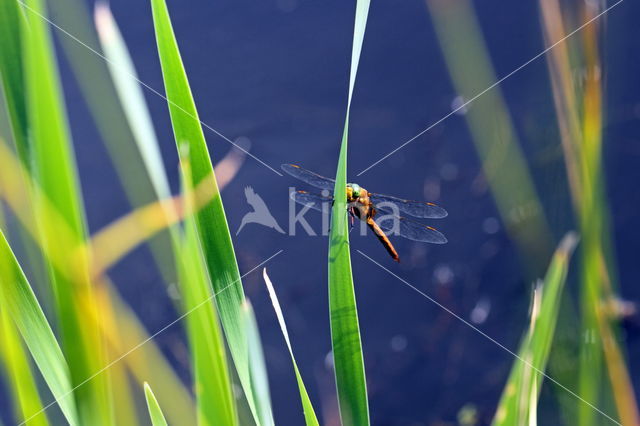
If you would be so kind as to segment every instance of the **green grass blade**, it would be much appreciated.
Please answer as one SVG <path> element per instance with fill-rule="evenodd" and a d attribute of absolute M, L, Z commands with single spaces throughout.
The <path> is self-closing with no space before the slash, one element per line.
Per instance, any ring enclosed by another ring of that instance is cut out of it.
<path fill-rule="evenodd" d="M 22 419 L 27 419 L 42 411 L 43 407 L 37 388 L 36 379 L 27 355 L 19 338 L 17 330 L 6 309 L 0 306 L 0 357 L 6 370 L 7 376 L 10 380 L 8 384 L 16 403 L 16 411 Z M 49 424 L 47 418 L 46 413 L 42 413 L 26 423 L 29 426 L 45 426 Z"/>
<path fill-rule="evenodd" d="M 129 125 L 132 131 L 143 161 L 158 198 L 162 199 L 167 198 L 171 195 L 169 184 L 156 135 L 143 93 L 130 55 L 107 3 L 97 3 L 95 11 L 96 26 L 104 55 L 119 98 Z"/>
<path fill-rule="evenodd" d="M 17 0 L 0 0 L 0 81 L 2 85 L 2 97 L 5 102 L 0 107 L 2 134 L 3 140 L 12 142 L 24 166 L 29 166 L 29 153 L 30 149 L 29 145 L 23 58 L 22 51 L 22 27 L 24 16 Z M 27 259 L 34 282 L 38 291 L 45 301 L 49 300 L 50 289 L 45 286 L 45 264 L 39 251 L 25 233 L 24 229 L 21 229 L 21 242 L 27 255 Z M 48 309 L 46 301 L 43 308 Z M 32 208 L 27 209 L 32 212 Z"/>
<path fill-rule="evenodd" d="M 283 314 L 274 288 L 265 268 L 263 271 L 263 277 L 265 281 L 282 333 L 284 337 L 291 357 L 303 407 L 306 425 L 309 426 L 320 426 L 314 409 L 305 386 L 294 356 Z"/>
<path fill-rule="evenodd" d="M 336 177 L 330 237 L 329 258 L 329 301 L 332 342 L 337 389 L 342 425 L 362 425 L 369 424 L 369 416 L 366 383 L 353 280 L 349 247 L 346 205 L 347 142 L 348 136 L 349 112 L 366 24 L 370 2 L 366 0 L 358 0 L 356 7 L 356 13 L 350 75 L 350 81 L 347 111 Z"/>
<path fill-rule="evenodd" d="M 151 421 L 153 426 L 167 426 L 167 423 L 163 413 L 149 385 L 145 381 L 144 387 L 145 397 L 147 404 Z"/>
<path fill-rule="evenodd" d="M 251 375 L 251 382 L 252 388 L 257 404 L 257 411 L 262 425 L 274 425 L 274 421 L 271 406 L 271 399 L 266 364 L 264 358 L 264 353 L 258 328 L 254 312 L 249 300 L 245 299 L 243 307 L 244 317 L 249 349 L 249 360 Z"/>
<path fill-rule="evenodd" d="M 186 317 L 189 343 L 193 360 L 194 384 L 197 401 L 199 424 L 214 425 L 218 424 L 231 425 L 239 424 L 228 369 L 223 338 L 211 295 L 211 289 L 200 247 L 194 213 L 195 209 L 193 196 L 194 192 L 190 181 L 191 171 L 189 162 L 185 158 L 181 166 L 185 206 L 184 237 L 180 240 L 176 232 L 174 236 L 175 252 L 179 254 L 179 280 L 181 293 L 184 299 L 183 311 L 190 314 Z"/>
<path fill-rule="evenodd" d="M 86 2 L 82 0 L 49 0 L 49 6 L 54 22 L 59 27 L 55 32 L 80 90 L 85 100 L 89 111 L 117 173 L 123 190 L 132 206 L 140 207 L 156 200 L 156 192 L 146 167 L 140 167 L 145 161 L 134 141 L 136 136 L 129 125 L 129 120 L 124 111 L 109 73 L 108 64 L 103 57 L 97 35 L 92 23 Z M 176 282 L 176 272 L 168 233 L 162 232 L 150 239 L 148 243 L 160 271 L 167 282 Z M 30 16 L 28 9 L 25 15 Z"/>
<path fill-rule="evenodd" d="M 15 403 L 15 410 L 20 419 L 29 419 L 44 409 L 37 389 L 36 376 L 19 336 L 19 332 L 6 309 L 0 303 L 0 356 L 8 381 L 8 387 L 12 393 Z M 45 426 L 49 424 L 46 413 L 36 416 L 32 420 L 27 422 L 27 426 Z M 0 208 L 0 230 L 7 228 L 1 205 Z"/>
<path fill-rule="evenodd" d="M 76 80 L 107 149 L 129 199 L 134 206 L 141 206 L 154 200 L 154 191 L 145 168 L 139 166 L 143 161 L 135 145 L 131 143 L 134 135 L 128 126 L 129 122 L 122 109 L 109 74 L 108 65 L 96 52 L 101 53 L 100 44 L 87 7 L 87 3 L 81 0 L 56 0 L 49 3 L 52 15 L 57 25 L 77 39 L 58 31 L 60 44 Z"/>
<path fill-rule="evenodd" d="M 34 143 L 30 163 L 35 165 L 34 174 L 44 192 L 68 221 L 71 227 L 76 230 L 84 230 L 79 195 L 78 181 L 70 139 L 61 89 L 56 67 L 53 45 L 46 22 L 34 13 L 23 27 L 24 41 L 25 73 L 27 85 L 27 105 L 30 121 L 30 129 Z M 25 6 L 44 17 L 44 6 L 41 0 L 29 0 Z"/>
<path fill-rule="evenodd" d="M 62 340 L 62 348 L 69 364 L 73 385 L 81 383 L 106 363 L 99 333 L 95 325 L 82 319 L 88 309 L 94 309 L 87 255 L 80 249 L 86 241 L 86 228 L 78 176 L 75 167 L 75 159 L 71 142 L 53 45 L 46 18 L 46 9 L 42 0 L 28 0 L 23 5 L 27 17 L 21 29 L 24 60 L 27 111 L 28 115 L 30 143 L 29 149 L 31 172 L 43 194 L 34 197 L 34 212 L 43 243 L 43 252 L 50 264 L 50 280 L 53 285 Z M 112 423 L 107 373 L 99 376 L 77 390 L 75 394 L 78 411 L 83 423 L 108 425 Z M 59 216 L 70 231 L 68 238 L 61 238 L 59 226 L 55 225 L 54 214 Z M 61 252 L 67 256 L 67 261 L 57 265 L 50 260 Z"/>
<path fill-rule="evenodd" d="M 577 236 L 573 233 L 569 233 L 563 239 L 555 252 L 541 288 L 542 295 L 538 301 L 534 300 L 530 329 L 525 336 L 518 352 L 519 359 L 515 362 L 504 390 L 493 422 L 494 426 L 524 424 L 536 416 L 537 402 L 547 363 L 556 327 L 560 304 L 568 270 L 570 258 L 577 243 Z"/>
<path fill-rule="evenodd" d="M 241 311 L 244 297 L 240 276 L 223 207 L 205 140 L 173 30 L 164 0 L 152 0 L 153 19 L 168 104 L 178 151 L 181 157 L 188 155 L 191 169 L 189 178 L 194 187 L 198 187 L 205 179 L 215 196 L 202 207 L 195 216 L 199 240 L 213 289 L 216 294 L 216 301 L 221 321 L 238 376 L 255 420 L 260 423 L 255 398 L 252 392 L 248 353 L 248 341 Z"/>
<path fill-rule="evenodd" d="M 162 200 L 172 197 L 165 167 L 162 158 L 159 144 L 140 82 L 131 57 L 108 3 L 98 2 L 95 7 L 94 16 L 97 32 L 109 72 L 114 83 L 116 92 L 141 157 L 142 162 L 154 191 L 155 198 Z M 168 226 L 168 234 L 163 230 L 148 240 L 153 255 L 166 283 L 177 281 L 174 276 L 180 273 L 175 265 L 178 261 L 176 251 L 180 249 L 178 233 L 175 226 Z M 167 219 L 176 215 L 173 204 L 168 203 L 162 206 L 162 212 Z M 130 191 L 130 198 L 134 205 L 138 205 L 143 199 Z M 125 161 L 120 168 L 124 171 L 120 173 L 124 178 L 125 169 L 131 168 Z M 169 260 L 173 248 L 174 262 Z M 122 162 L 117 156 L 114 160 Z M 128 160 L 132 164 L 139 164 Z"/>
<path fill-rule="evenodd" d="M 3 233 L 0 230 L 0 304 L 9 314 L 15 323 L 40 371 L 67 420 L 72 426 L 79 424 L 72 388 L 69 370 L 61 350 L 38 302 Z"/>
<path fill-rule="evenodd" d="M 4 96 L 10 121 L 13 138 L 18 149 L 22 161 L 26 162 L 28 158 L 27 115 L 25 101 L 24 72 L 21 51 L 21 23 L 22 17 L 17 0 L 0 0 L 0 76 L 2 80 Z"/>

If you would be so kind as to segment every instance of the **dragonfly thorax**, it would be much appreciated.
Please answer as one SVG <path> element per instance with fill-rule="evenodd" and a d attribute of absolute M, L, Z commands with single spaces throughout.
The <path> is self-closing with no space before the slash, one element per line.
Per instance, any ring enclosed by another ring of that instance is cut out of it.
<path fill-rule="evenodd" d="M 375 216 L 376 212 L 369 198 L 369 194 L 367 190 L 355 184 L 348 184 L 346 189 L 347 193 L 346 195 L 348 208 L 351 214 L 362 220 L 366 220 Z"/>

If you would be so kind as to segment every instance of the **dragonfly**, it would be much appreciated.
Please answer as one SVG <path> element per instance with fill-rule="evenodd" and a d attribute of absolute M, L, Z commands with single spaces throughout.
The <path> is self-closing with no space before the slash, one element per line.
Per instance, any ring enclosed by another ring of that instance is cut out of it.
<path fill-rule="evenodd" d="M 432 203 L 419 201 L 407 200 L 387 195 L 370 192 L 355 183 L 348 183 L 346 188 L 348 211 L 353 226 L 354 217 L 364 221 L 381 243 L 389 254 L 396 262 L 400 261 L 399 255 L 388 237 L 387 232 L 391 235 L 396 234 L 411 240 L 436 244 L 443 244 L 448 241 L 443 234 L 434 228 L 398 215 L 394 212 L 402 213 L 416 218 L 435 219 L 445 218 L 448 214 L 446 210 Z M 281 169 L 288 174 L 314 187 L 322 190 L 333 191 L 336 180 L 325 177 L 294 164 L 282 164 Z M 300 190 L 291 193 L 291 198 L 298 203 L 320 211 L 327 211 L 322 207 L 328 203 L 333 203 L 333 197 Z"/>

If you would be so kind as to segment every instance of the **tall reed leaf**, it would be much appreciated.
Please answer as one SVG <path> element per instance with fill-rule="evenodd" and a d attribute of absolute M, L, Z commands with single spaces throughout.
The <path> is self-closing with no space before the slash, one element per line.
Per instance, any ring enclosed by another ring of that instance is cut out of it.
<path fill-rule="evenodd" d="M 55 0 L 48 3 L 56 24 L 74 37 L 59 32 L 59 42 L 86 102 L 89 110 L 122 183 L 122 187 L 133 205 L 137 207 L 155 200 L 154 188 L 151 183 L 145 167 L 139 167 L 143 162 L 139 151 L 132 142 L 135 136 L 129 126 L 130 122 L 125 115 L 117 97 L 109 74 L 108 63 L 96 52 L 100 53 L 100 45 L 87 8 L 88 3 L 81 0 Z M 165 255 L 166 259 L 159 265 L 162 270 L 164 265 L 170 266 L 170 253 L 162 253 L 169 248 L 168 244 L 150 244 L 155 256 Z M 175 280 L 175 271 L 162 271 L 170 274 Z"/>
<path fill-rule="evenodd" d="M 24 62 L 22 52 L 22 28 L 24 16 L 18 2 L 14 0 L 0 0 L 0 75 L 5 104 L 0 106 L 1 114 L 7 116 L 9 123 L 2 122 L 3 128 L 11 131 L 1 135 L 8 141 L 13 142 L 23 164 L 28 166 L 30 147 L 28 133 L 27 113 L 24 71 Z M 25 233 L 25 229 L 20 229 L 20 235 L 27 257 L 27 261 L 41 295 L 46 297 L 50 293 L 50 289 L 45 287 L 45 263 L 39 251 Z M 33 216 L 33 207 L 27 209 Z"/>
<path fill-rule="evenodd" d="M 21 22 L 22 18 L 17 0 L 0 0 L 0 77 L 2 78 L 3 90 L 14 139 L 22 160 L 26 161 L 28 157 L 27 134 L 27 116 L 24 93 L 24 73 L 21 51 Z"/>
<path fill-rule="evenodd" d="M 178 265 L 180 289 L 184 299 L 183 311 L 189 314 L 186 318 L 189 344 L 193 363 L 194 385 L 197 401 L 200 424 L 213 425 L 219 424 L 236 425 L 238 421 L 228 370 L 224 343 L 218 320 L 211 296 L 211 288 L 199 243 L 195 218 L 194 191 L 190 181 L 191 172 L 190 163 L 183 158 L 182 169 L 183 190 L 185 208 L 184 235 L 176 244 L 175 251 L 178 255 Z"/>
<path fill-rule="evenodd" d="M 151 118 L 133 62 L 110 8 L 107 2 L 99 1 L 95 5 L 94 16 L 95 24 L 105 60 L 91 55 L 71 43 L 63 43 L 76 73 L 85 83 L 81 85 L 87 100 L 93 107 L 93 116 L 102 132 L 107 147 L 122 182 L 136 182 L 136 185 L 123 184 L 129 199 L 134 207 L 139 208 L 156 199 L 167 199 L 171 194 L 167 176 Z M 171 251 L 172 245 L 170 239 L 176 239 L 169 233 L 161 232 L 147 241 L 160 271 L 166 282 L 175 282 L 177 273 Z M 90 46 L 94 41 L 94 33 L 85 23 L 78 24 L 82 19 L 69 19 L 70 11 L 76 11 L 79 16 L 84 17 L 84 6 L 81 0 L 58 0 L 55 5 L 61 20 L 67 21 L 72 28 L 77 27 L 78 33 L 88 35 Z M 102 78 L 89 75 L 87 70 L 97 72 L 108 80 L 107 69 L 115 90 L 111 90 L 110 81 L 98 87 L 94 84 L 86 84 Z M 104 132 L 105 125 L 111 122 L 122 122 L 129 124 L 118 129 L 121 134 L 114 134 L 110 131 Z M 171 204 L 163 207 L 164 215 L 168 216 L 173 213 Z M 112 117 L 110 121 L 104 119 L 108 112 Z M 83 66 L 88 61 L 92 64 L 88 69 Z M 142 163 L 145 167 L 138 167 Z"/>
<path fill-rule="evenodd" d="M 320 426 L 312 404 L 303 381 L 294 356 L 287 329 L 283 314 L 274 288 L 265 268 L 263 271 L 263 278 L 266 284 L 282 333 L 284 337 L 291 357 L 302 402 L 306 425 L 309 426 Z"/>
<path fill-rule="evenodd" d="M 357 0 L 356 8 L 347 111 L 337 170 L 332 213 L 329 253 L 329 300 L 332 343 L 337 389 L 341 419 L 344 425 L 362 425 L 369 424 L 369 415 L 365 375 L 350 256 L 346 204 L 347 145 L 349 121 L 349 112 L 366 25 L 370 0 Z"/>
<path fill-rule="evenodd" d="M 121 34 L 108 5 L 104 3 L 97 3 L 95 11 L 96 27 L 112 79 L 129 125 L 132 131 L 143 161 L 156 193 L 158 199 L 167 198 L 171 195 L 168 180 L 151 118 L 133 63 Z"/>
<path fill-rule="evenodd" d="M 167 426 L 167 423 L 163 413 L 149 385 L 145 381 L 144 388 L 145 396 L 148 408 L 151 421 L 153 426 Z"/>
<path fill-rule="evenodd" d="M 518 358 L 512 368 L 493 422 L 494 426 L 525 424 L 532 418 L 536 418 L 537 403 L 542 382 L 544 378 L 542 373 L 545 371 L 556 327 L 559 308 L 568 271 L 570 259 L 578 239 L 574 233 L 568 233 L 559 244 L 550 264 L 543 283 L 537 292 L 541 292 L 541 297 L 535 296 L 531 317 L 530 328 L 525 336 L 518 352 Z"/>
<path fill-rule="evenodd" d="M 212 285 L 215 293 L 218 310 L 238 376 L 255 420 L 260 424 L 255 398 L 252 390 L 248 354 L 248 341 L 241 311 L 244 297 L 239 271 L 223 207 L 205 140 L 173 30 L 164 0 L 152 0 L 153 19 L 168 104 L 178 151 L 181 157 L 188 155 L 191 168 L 190 179 L 195 188 L 205 180 L 209 180 L 214 197 L 195 214 L 199 240 Z"/>
<path fill-rule="evenodd" d="M 43 253 L 49 260 L 57 252 L 67 255 L 64 263 L 49 267 L 50 281 L 53 285 L 62 338 L 62 347 L 70 367 L 73 384 L 80 384 L 106 363 L 98 330 L 95 325 L 82 319 L 85 305 L 94 310 L 87 255 L 83 250 L 77 250 L 84 244 L 86 237 L 83 209 L 75 163 L 53 46 L 46 17 L 46 10 L 41 0 L 29 0 L 24 3 L 26 19 L 21 29 L 23 48 L 30 143 L 28 164 L 32 166 L 32 173 L 43 194 L 34 198 L 36 220 L 44 245 Z M 84 423 L 110 425 L 112 412 L 109 401 L 108 374 L 102 374 L 75 391 L 77 407 Z M 71 232 L 68 239 L 60 239 L 58 227 L 53 220 L 52 213 L 58 213 Z"/>
<path fill-rule="evenodd" d="M 79 424 L 69 371 L 68 367 L 61 350 L 38 302 L 3 233 L 0 230 L 0 304 L 9 314 L 15 323 L 40 371 L 67 420 L 72 426 Z"/>

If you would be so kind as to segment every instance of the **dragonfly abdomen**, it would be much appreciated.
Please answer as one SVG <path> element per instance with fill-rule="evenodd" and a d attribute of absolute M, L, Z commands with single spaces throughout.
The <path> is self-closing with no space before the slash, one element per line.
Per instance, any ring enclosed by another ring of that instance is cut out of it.
<path fill-rule="evenodd" d="M 385 232 L 376 224 L 372 217 L 367 217 L 366 222 L 367 224 L 374 233 L 379 240 L 383 245 L 389 254 L 396 262 L 400 262 L 398 254 Z"/>

